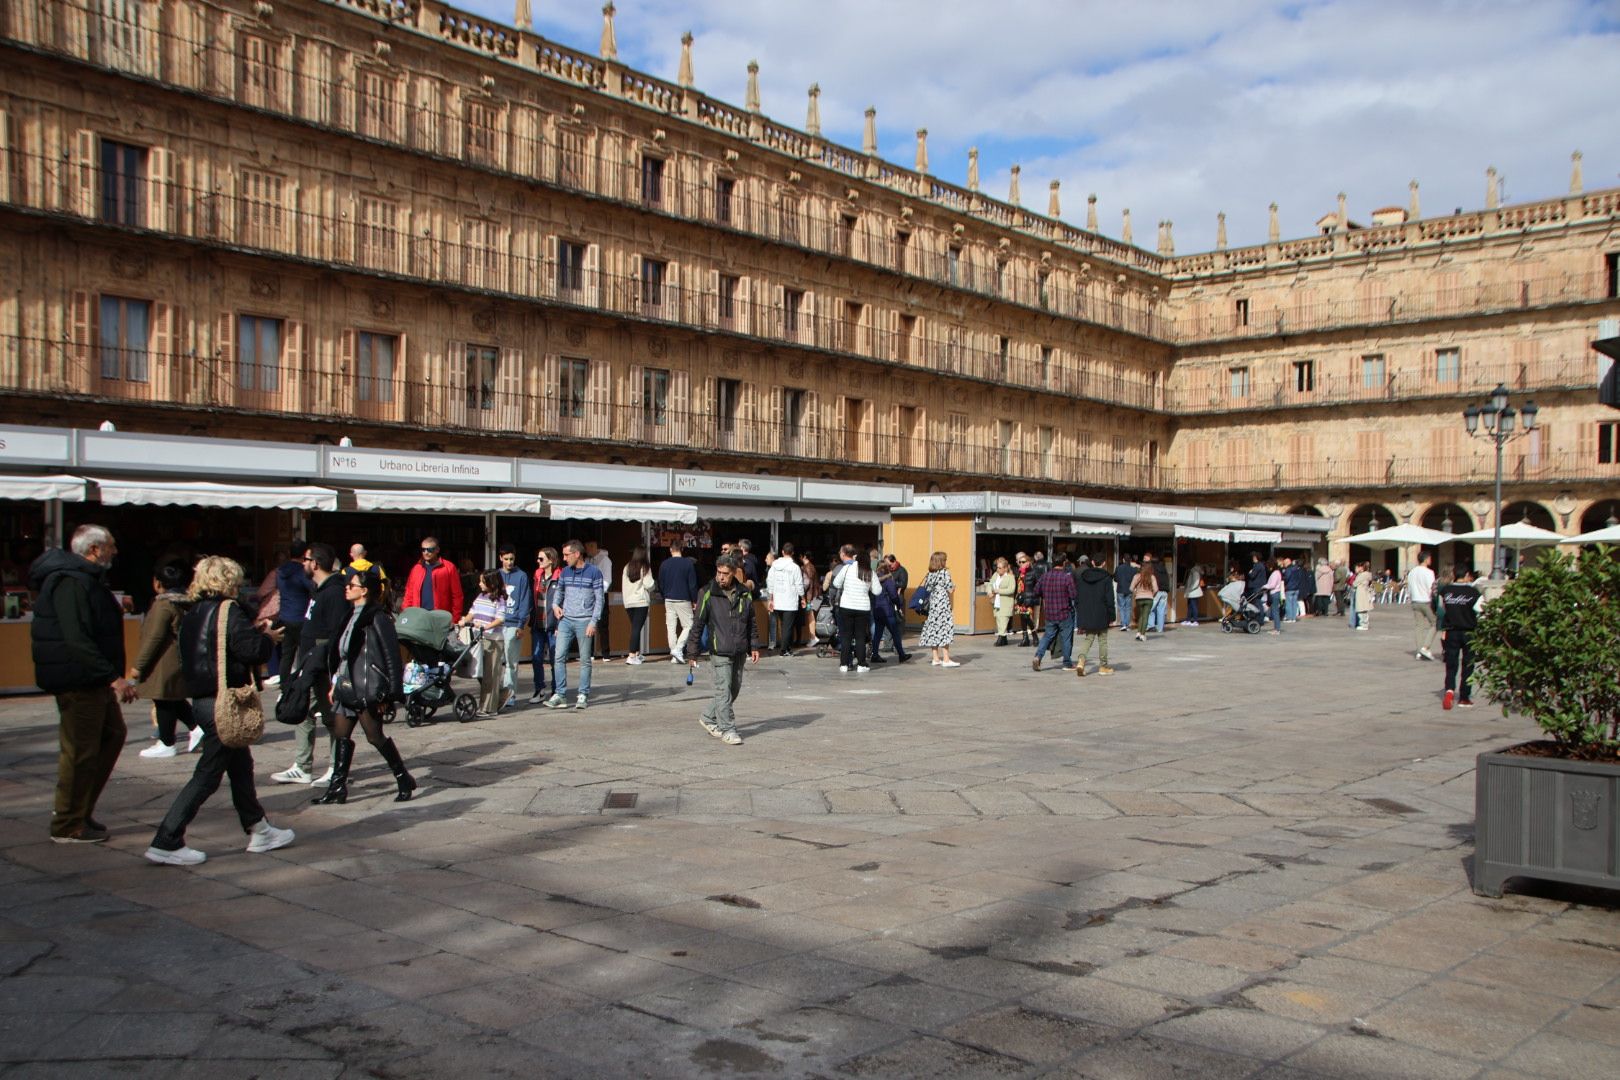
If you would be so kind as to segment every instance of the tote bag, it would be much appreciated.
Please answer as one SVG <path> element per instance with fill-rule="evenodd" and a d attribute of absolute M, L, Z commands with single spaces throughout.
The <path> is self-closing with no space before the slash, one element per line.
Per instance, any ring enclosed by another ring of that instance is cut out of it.
<path fill-rule="evenodd" d="M 216 736 L 224 746 L 231 748 L 245 748 L 257 742 L 264 735 L 265 721 L 262 703 L 257 686 L 252 684 L 235 688 L 227 686 L 227 638 L 228 614 L 233 602 L 225 601 L 220 604 L 216 636 L 217 689 L 214 713 Z"/>

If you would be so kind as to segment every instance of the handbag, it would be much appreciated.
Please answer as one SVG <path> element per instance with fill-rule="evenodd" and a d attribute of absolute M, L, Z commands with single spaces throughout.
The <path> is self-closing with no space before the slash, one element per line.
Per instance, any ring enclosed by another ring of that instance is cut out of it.
<path fill-rule="evenodd" d="M 470 647 L 453 672 L 458 676 L 474 680 L 481 679 L 483 668 L 483 651 L 480 645 L 481 636 L 475 637 L 471 629 L 463 627 L 459 632 L 463 644 Z"/>
<path fill-rule="evenodd" d="M 229 748 L 246 748 L 258 741 L 264 735 L 265 721 L 262 703 L 257 686 L 252 684 L 241 687 L 228 687 L 227 669 L 228 617 L 231 601 L 224 601 L 220 604 L 216 636 L 216 663 L 218 684 L 214 712 L 215 733 L 221 744 Z"/>
<path fill-rule="evenodd" d="M 926 617 L 929 611 L 931 592 L 930 588 L 925 582 L 916 589 L 908 605 L 912 611 Z"/>
<path fill-rule="evenodd" d="M 275 718 L 280 723 L 295 726 L 301 724 L 309 716 L 313 686 L 313 678 L 307 665 L 289 678 L 284 676 L 274 712 Z"/>

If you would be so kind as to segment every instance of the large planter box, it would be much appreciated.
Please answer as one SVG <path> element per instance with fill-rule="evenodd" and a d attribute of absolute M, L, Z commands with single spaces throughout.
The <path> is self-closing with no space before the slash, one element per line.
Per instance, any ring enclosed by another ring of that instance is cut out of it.
<path fill-rule="evenodd" d="M 1620 765 L 1491 752 L 1478 755 L 1476 778 L 1476 847 L 1473 888 L 1477 894 L 1500 898 L 1505 880 L 1519 876 L 1620 890 Z"/>

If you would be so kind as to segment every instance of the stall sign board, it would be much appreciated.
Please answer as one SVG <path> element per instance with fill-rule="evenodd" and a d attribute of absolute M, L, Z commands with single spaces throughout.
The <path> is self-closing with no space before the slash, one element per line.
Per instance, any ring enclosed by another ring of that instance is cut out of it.
<path fill-rule="evenodd" d="M 45 465 L 66 467 L 72 464 L 72 431 L 68 429 L 52 429 L 0 426 L 0 465 Z"/>
<path fill-rule="evenodd" d="M 518 486 L 524 489 L 593 496 L 628 495 L 667 497 L 670 489 L 669 469 L 663 469 L 536 460 L 524 460 L 518 462 Z"/>
<path fill-rule="evenodd" d="M 996 509 L 1003 512 L 1046 514 L 1066 517 L 1072 515 L 1073 499 L 1061 497 L 1003 494 L 997 494 L 996 499 Z"/>
<path fill-rule="evenodd" d="M 511 487 L 515 479 L 512 459 L 343 447 L 326 447 L 324 477 L 331 480 L 405 483 L 415 486 L 434 486 Z"/>
<path fill-rule="evenodd" d="M 79 432 L 79 467 L 86 470 L 184 473 L 194 479 L 206 481 L 220 475 L 313 478 L 319 475 L 320 447 L 278 443 L 105 432 Z"/>
<path fill-rule="evenodd" d="M 1104 500 L 1077 499 L 1072 500 L 1074 516 L 1090 520 L 1110 520 L 1131 521 L 1137 518 L 1137 504 Z"/>
<path fill-rule="evenodd" d="M 1163 522 L 1192 523 L 1195 519 L 1195 512 L 1193 508 L 1147 504 L 1139 504 L 1137 512 L 1137 520 L 1145 522 Z"/>
<path fill-rule="evenodd" d="M 718 496 L 731 498 L 797 501 L 799 496 L 798 481 L 794 479 L 741 474 L 725 474 L 690 472 L 675 472 L 673 480 L 673 494 L 677 497 L 700 496 Z"/>
<path fill-rule="evenodd" d="M 1272 529 L 1281 529 L 1288 528 L 1293 522 L 1292 516 L 1284 514 L 1272 514 L 1249 512 L 1246 515 L 1246 524 L 1254 527 Z"/>
<path fill-rule="evenodd" d="M 984 493 L 942 493 L 936 494 L 914 495 L 908 509 L 941 512 L 973 512 L 987 510 L 988 496 Z"/>
<path fill-rule="evenodd" d="M 903 504 L 907 489 L 902 485 L 868 484 L 857 484 L 816 480 L 801 480 L 799 501 L 868 505 L 888 507 Z"/>

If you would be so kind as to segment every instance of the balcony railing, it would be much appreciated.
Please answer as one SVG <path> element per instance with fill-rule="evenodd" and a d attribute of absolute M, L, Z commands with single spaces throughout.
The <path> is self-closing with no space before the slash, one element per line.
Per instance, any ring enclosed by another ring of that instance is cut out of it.
<path fill-rule="evenodd" d="M 1348 403 L 1396 402 L 1449 397 L 1486 395 L 1499 383 L 1514 391 L 1586 390 L 1597 387 L 1598 375 L 1595 355 L 1561 356 L 1530 361 L 1487 364 L 1462 363 L 1443 378 L 1431 354 L 1427 371 L 1400 370 L 1376 377 L 1357 375 L 1326 375 L 1314 369 L 1308 379 L 1289 369 L 1288 362 L 1265 361 L 1288 372 L 1280 378 L 1249 382 L 1246 394 L 1234 388 L 1230 369 L 1225 366 L 1210 368 L 1183 367 L 1174 373 L 1165 399 L 1172 411 L 1185 414 L 1231 413 L 1280 408 L 1303 408 Z"/>
<path fill-rule="evenodd" d="M 1213 492 L 1255 492 L 1281 490 L 1349 490 L 1373 488 L 1487 487 L 1494 479 L 1494 456 L 1482 452 L 1474 455 L 1419 455 L 1403 457 L 1324 459 L 1270 462 L 1237 466 L 1184 466 L 1175 470 L 1177 491 L 1190 494 Z M 1620 463 L 1600 463 L 1595 456 L 1560 450 L 1532 453 L 1523 449 L 1504 455 L 1504 483 L 1525 484 L 1620 481 Z"/>

